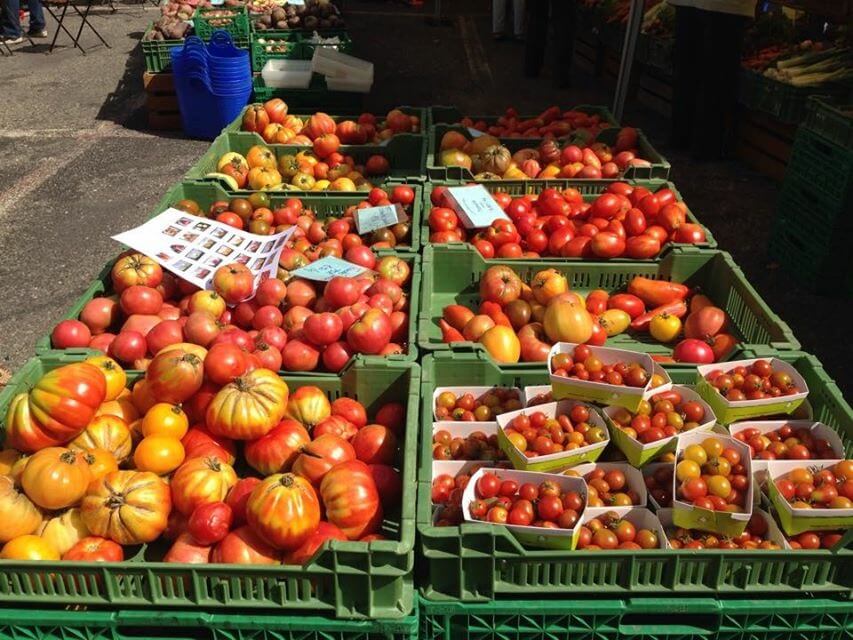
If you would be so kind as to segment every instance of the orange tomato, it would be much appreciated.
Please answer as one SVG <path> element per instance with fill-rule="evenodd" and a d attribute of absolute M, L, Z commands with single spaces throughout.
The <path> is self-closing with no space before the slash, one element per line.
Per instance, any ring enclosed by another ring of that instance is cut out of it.
<path fill-rule="evenodd" d="M 140 417 L 139 412 L 132 398 L 124 397 L 102 403 L 96 412 L 96 415 L 112 415 L 121 418 L 127 425 Z"/>
<path fill-rule="evenodd" d="M 155 435 L 166 436 L 178 439 L 182 439 L 187 432 L 189 425 L 188 419 L 181 406 L 167 403 L 157 403 L 148 410 L 141 423 L 141 431 L 144 437 Z"/>
<path fill-rule="evenodd" d="M 0 552 L 0 559 L 13 560 L 22 560 L 41 561 L 48 560 L 57 561 L 61 558 L 57 550 L 50 545 L 47 541 L 36 535 L 28 534 L 13 539 L 6 543 Z"/>
<path fill-rule="evenodd" d="M 110 472 L 118 470 L 118 464 L 113 454 L 108 451 L 103 449 L 96 448 L 87 451 L 86 460 L 89 465 L 90 472 L 92 479 L 90 486 L 105 475 Z"/>
<path fill-rule="evenodd" d="M 516 363 L 520 360 L 521 346 L 518 337 L 512 328 L 501 325 L 496 325 L 487 330 L 480 338 L 480 342 L 492 357 L 499 362 L 506 363 Z"/>
<path fill-rule="evenodd" d="M 5 476 L 9 475 L 14 465 L 21 458 L 22 453 L 14 449 L 5 449 L 0 452 L 0 476 Z"/>
<path fill-rule="evenodd" d="M 267 147 L 260 145 L 254 145 L 246 155 L 247 162 L 250 168 L 260 167 L 269 168 L 275 168 L 276 164 L 276 158 L 274 153 Z"/>
<path fill-rule="evenodd" d="M 186 456 L 181 441 L 167 436 L 153 435 L 144 438 L 137 447 L 133 457 L 136 468 L 140 471 L 149 471 L 159 475 L 164 475 L 170 473 L 180 466 Z"/>
<path fill-rule="evenodd" d="M 83 453 L 62 447 L 50 447 L 41 450 L 31 456 L 21 476 L 21 484 L 27 496 L 36 504 L 44 509 L 53 510 L 61 509 L 74 505 L 82 499 L 91 480 L 91 474 Z"/>
<path fill-rule="evenodd" d="M 119 364 L 113 359 L 105 355 L 100 355 L 86 359 L 85 361 L 98 367 L 104 375 L 106 380 L 106 392 L 105 401 L 111 401 L 117 399 L 126 389 L 127 378 L 125 372 Z"/>

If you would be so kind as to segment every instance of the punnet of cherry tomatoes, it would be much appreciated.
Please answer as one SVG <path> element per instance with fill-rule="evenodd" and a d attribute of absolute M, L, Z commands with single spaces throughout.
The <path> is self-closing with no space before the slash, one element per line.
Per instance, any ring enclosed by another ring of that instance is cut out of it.
<path fill-rule="evenodd" d="M 265 279 L 256 286 L 253 272 L 243 264 L 224 262 L 213 271 L 212 290 L 204 290 L 165 271 L 150 257 L 128 250 L 114 262 L 103 293 L 86 302 L 77 318 L 60 321 L 51 332 L 51 346 L 55 349 L 93 349 L 108 354 L 124 366 L 145 371 L 156 355 L 171 346 L 189 344 L 208 353 L 212 379 L 221 382 L 230 374 L 240 375 L 258 368 L 299 372 L 317 371 L 338 372 L 357 354 L 403 357 L 409 349 L 412 318 L 416 311 L 410 307 L 413 273 L 417 273 L 417 258 L 392 255 L 378 257 L 365 248 L 371 259 L 369 270 L 357 277 L 337 276 L 325 283 L 296 277 L 281 269 L 278 277 Z"/>
<path fill-rule="evenodd" d="M 685 205 L 671 188 L 662 188 L 653 193 L 644 187 L 635 187 L 626 183 L 616 182 L 608 185 L 602 194 L 588 202 L 578 189 L 570 187 L 562 190 L 548 186 L 539 193 L 515 197 L 500 191 L 494 191 L 493 198 L 508 218 L 496 220 L 484 229 L 466 229 L 447 194 L 447 187 L 435 186 L 430 193 L 431 208 L 427 220 L 430 243 L 470 242 L 485 258 L 566 258 L 600 260 L 621 258 L 639 260 L 653 259 L 672 243 L 710 247 L 709 236 L 705 228 L 696 222 Z"/>
<path fill-rule="evenodd" d="M 404 488 L 401 474 L 408 407 L 390 397 L 367 407 L 358 400 L 291 379 L 259 366 L 245 371 L 201 346 L 185 343 L 159 349 L 144 373 L 127 373 L 115 359 L 102 355 L 46 370 L 11 400 L 0 461 L 0 560 L 21 560 L 118 562 L 138 552 L 138 545 L 166 541 L 147 548 L 145 560 L 196 564 L 307 565 L 324 542 L 335 540 L 364 543 L 399 535 L 383 526 L 398 517 Z"/>

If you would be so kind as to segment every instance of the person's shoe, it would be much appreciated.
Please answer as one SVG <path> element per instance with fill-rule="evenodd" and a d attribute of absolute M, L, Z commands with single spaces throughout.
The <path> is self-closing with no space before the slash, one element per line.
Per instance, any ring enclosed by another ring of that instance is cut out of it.
<path fill-rule="evenodd" d="M 24 38 L 21 36 L 2 36 L 2 40 L 6 45 L 10 45 L 19 44 L 24 42 Z"/>
<path fill-rule="evenodd" d="M 22 22 L 28 19 L 29 17 L 29 11 L 21 10 L 19 10 L 19 21 Z"/>
<path fill-rule="evenodd" d="M 27 37 L 32 38 L 43 39 L 48 37 L 48 32 L 44 29 L 40 30 L 34 31 L 27 31 Z"/>

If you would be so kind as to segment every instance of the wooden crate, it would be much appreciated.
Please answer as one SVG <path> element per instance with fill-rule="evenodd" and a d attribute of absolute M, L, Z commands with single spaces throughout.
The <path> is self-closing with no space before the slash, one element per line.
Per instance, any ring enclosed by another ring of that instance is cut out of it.
<path fill-rule="evenodd" d="M 796 129 L 795 125 L 783 123 L 766 114 L 742 108 L 739 113 L 737 154 L 739 158 L 756 171 L 779 181 L 783 180 L 790 155 Z"/>
<path fill-rule="evenodd" d="M 157 130 L 173 131 L 181 129 L 180 113 L 174 87 L 173 77 L 171 73 L 162 73 L 144 72 L 143 77 L 143 83 L 146 94 L 146 104 L 148 115 L 148 124 L 150 129 Z"/>
<path fill-rule="evenodd" d="M 646 69 L 640 78 L 639 83 L 639 87 L 638 98 L 641 104 L 668 118 L 672 116 L 672 89 L 671 78 L 662 72 L 651 69 Z"/>

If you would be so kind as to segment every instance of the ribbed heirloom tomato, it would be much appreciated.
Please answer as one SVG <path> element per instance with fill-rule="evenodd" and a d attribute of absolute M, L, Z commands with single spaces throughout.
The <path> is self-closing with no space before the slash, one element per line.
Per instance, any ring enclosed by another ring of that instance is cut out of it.
<path fill-rule="evenodd" d="M 103 414 L 95 417 L 81 434 L 68 444 L 69 448 L 75 450 L 85 450 L 102 449 L 112 454 L 117 463 L 122 463 L 130 456 L 132 445 L 131 432 L 125 421 L 115 415 Z"/>
<path fill-rule="evenodd" d="M 42 514 L 33 502 L 23 493 L 17 489 L 11 477 L 3 475 L 0 479 L 0 543 L 4 543 L 20 536 L 32 533 L 38 528 L 42 521 Z"/>
<path fill-rule="evenodd" d="M 376 485 L 369 467 L 359 460 L 340 463 L 325 475 L 320 486 L 320 494 L 326 509 L 327 520 L 339 527 L 350 540 L 356 540 L 366 535 L 377 532 L 381 525 L 383 512 Z"/>
<path fill-rule="evenodd" d="M 170 484 L 172 499 L 175 508 L 183 514 L 189 517 L 195 509 L 204 504 L 226 500 L 229 491 L 237 482 L 237 476 L 232 466 L 216 457 L 191 458 L 185 462 L 175 471 Z"/>
<path fill-rule="evenodd" d="M 265 369 L 255 369 L 223 387 L 212 400 L 206 411 L 206 426 L 213 434 L 240 440 L 249 440 L 258 438 L 270 431 L 283 417 L 288 405 L 288 385 L 275 373 Z"/>
<path fill-rule="evenodd" d="M 197 355 L 181 349 L 171 349 L 157 355 L 148 366 L 145 378 L 151 393 L 159 402 L 165 402 L 175 404 L 180 403 L 188 399 L 200 389 L 204 376 L 203 359 Z"/>
<path fill-rule="evenodd" d="M 246 512 L 249 525 L 262 539 L 279 549 L 290 550 L 297 548 L 310 536 L 315 532 L 320 521 L 320 504 L 315 490 L 306 479 L 291 473 L 271 475 L 253 489 L 246 505 Z"/>
<path fill-rule="evenodd" d="M 89 490 L 81 505 L 81 513 L 86 526 L 92 534 L 108 538 L 122 545 L 131 545 L 151 542 L 159 537 L 166 529 L 171 508 L 171 499 L 169 487 L 161 478 L 151 472 L 125 471 L 121 470 L 107 474 Z"/>
<path fill-rule="evenodd" d="M 298 388 L 288 399 L 286 412 L 287 416 L 300 423 L 310 432 L 314 426 L 320 423 L 331 415 L 331 405 L 324 391 L 315 386 L 307 385 Z"/>
<path fill-rule="evenodd" d="M 335 465 L 356 459 L 355 449 L 348 441 L 337 435 L 329 433 L 320 435 L 303 447 L 293 463 L 293 472 L 309 480 L 315 487 L 319 486 L 322 479 Z"/>
<path fill-rule="evenodd" d="M 244 454 L 249 465 L 264 476 L 289 471 L 301 450 L 311 442 L 311 437 L 306 429 L 297 421 L 290 419 L 285 419 L 264 436 L 255 440 L 248 441 L 244 448 Z"/>
<path fill-rule="evenodd" d="M 21 476 L 21 485 L 29 498 L 37 505 L 50 510 L 62 509 L 78 503 L 85 494 L 91 478 L 89 468 L 82 452 L 59 447 L 50 447 L 39 451 L 30 457 Z"/>

